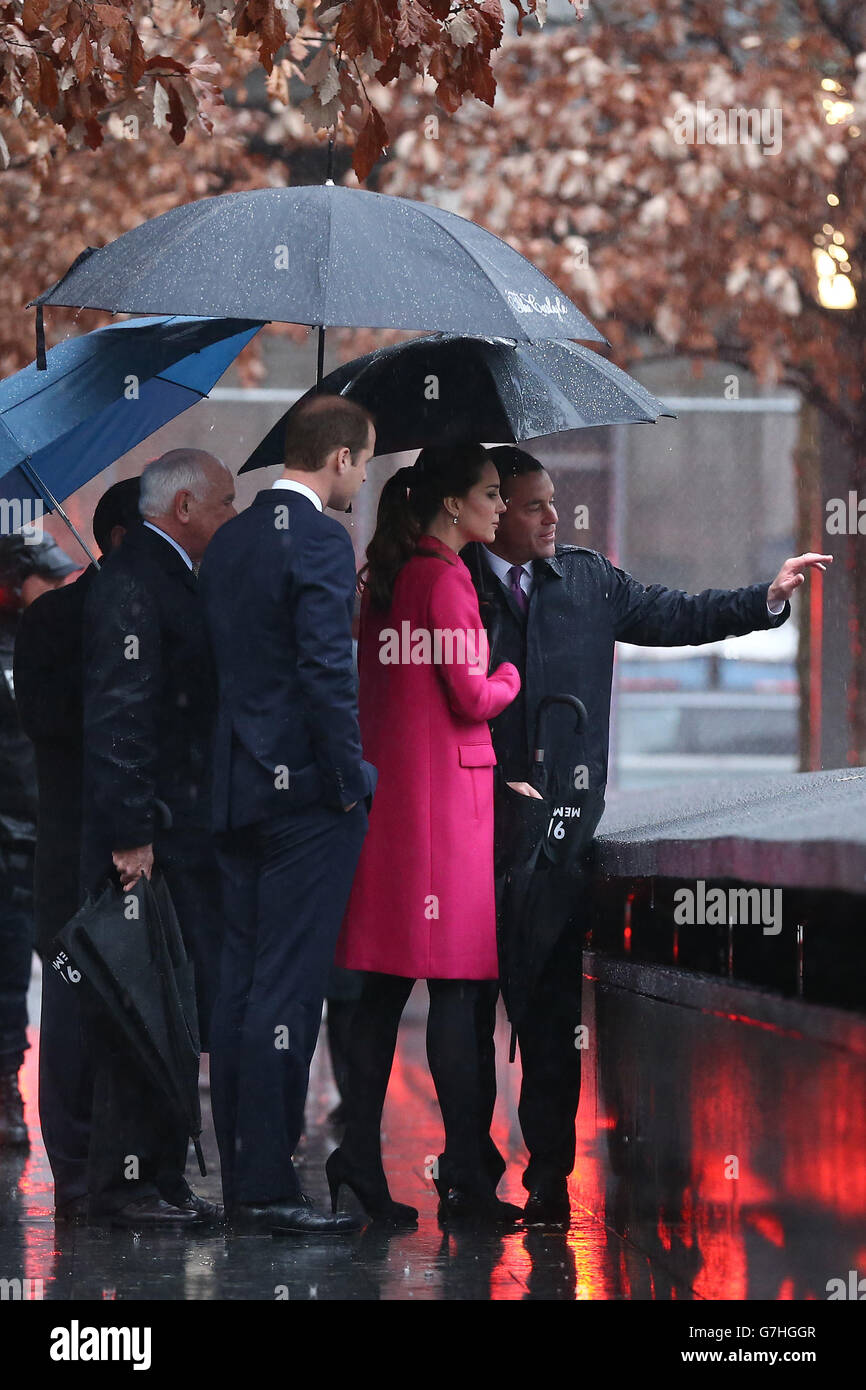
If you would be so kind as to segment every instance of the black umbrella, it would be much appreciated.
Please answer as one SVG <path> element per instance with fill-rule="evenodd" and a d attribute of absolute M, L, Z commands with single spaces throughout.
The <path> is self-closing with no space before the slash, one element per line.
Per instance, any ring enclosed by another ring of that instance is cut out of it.
<path fill-rule="evenodd" d="M 545 435 L 593 426 L 656 420 L 662 415 L 673 415 L 664 404 L 620 368 L 592 350 L 568 341 L 519 342 L 508 339 L 448 334 L 432 335 L 385 347 L 346 363 L 326 376 L 317 389 L 349 398 L 375 413 L 377 454 L 387 454 L 478 439 L 491 443 L 515 443 Z M 284 414 L 239 471 L 243 472 L 281 463 L 286 421 Z"/>
<path fill-rule="evenodd" d="M 58 935 L 58 939 L 98 997 L 155 1087 L 162 1093 L 193 1139 L 201 1173 L 206 1173 L 200 1144 L 201 1118 L 198 1084 L 200 1050 L 192 963 L 188 960 L 169 890 L 159 874 L 150 882 L 143 877 L 126 893 L 110 883 L 95 900 L 88 900 Z"/>
<path fill-rule="evenodd" d="M 504 335 L 516 339 L 577 339 L 607 341 L 557 286 L 503 240 L 466 218 L 421 202 L 328 184 L 225 194 L 182 205 L 142 224 L 100 249 L 88 248 L 55 285 L 36 298 L 38 342 L 43 304 L 142 314 L 189 314 L 281 321 L 320 326 L 318 380 L 322 379 L 323 329 L 330 325 Z"/>
<path fill-rule="evenodd" d="M 541 799 L 530 798 L 504 784 L 500 789 L 495 866 L 501 989 L 512 1026 L 511 1061 L 514 1057 L 515 1035 L 552 948 L 576 911 L 585 854 L 605 806 L 602 791 L 578 785 L 580 764 L 576 761 L 568 767 L 549 768 L 545 756 L 545 733 L 553 706 L 565 706 L 576 715 L 575 732 L 579 738 L 588 720 L 584 703 L 572 695 L 551 694 L 542 698 L 537 709 L 533 766 L 530 781 L 541 794 Z"/>

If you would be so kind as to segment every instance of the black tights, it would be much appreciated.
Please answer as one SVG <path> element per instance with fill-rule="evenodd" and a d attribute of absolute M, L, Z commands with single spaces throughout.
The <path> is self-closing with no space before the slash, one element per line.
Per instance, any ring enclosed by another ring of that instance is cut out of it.
<path fill-rule="evenodd" d="M 426 1035 L 428 1060 L 445 1128 L 446 1144 L 438 1175 L 446 1186 L 465 1186 L 473 1190 L 492 1191 L 496 1183 L 491 1176 L 488 1137 L 490 1059 L 482 1058 L 484 1031 L 479 1024 L 490 1007 L 491 991 L 497 989 L 493 981 L 433 979 L 427 981 L 430 999 Z M 368 972 L 353 1018 L 348 1068 L 347 1125 L 341 1148 L 348 1161 L 371 1172 L 382 1172 L 380 1128 L 383 1108 L 394 1056 L 400 1019 L 415 981 L 407 978 Z"/>

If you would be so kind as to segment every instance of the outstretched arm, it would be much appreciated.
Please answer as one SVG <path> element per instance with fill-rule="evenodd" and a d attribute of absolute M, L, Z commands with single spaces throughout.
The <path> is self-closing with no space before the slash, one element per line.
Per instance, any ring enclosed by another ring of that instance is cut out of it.
<path fill-rule="evenodd" d="M 833 557 L 809 554 L 787 560 L 772 583 L 727 590 L 708 589 L 694 596 L 657 585 L 645 587 L 631 576 L 606 561 L 608 597 L 612 605 L 614 634 L 617 639 L 643 645 L 698 645 L 781 625 L 789 615 L 788 597 L 805 581 L 805 570 L 831 562 Z"/>

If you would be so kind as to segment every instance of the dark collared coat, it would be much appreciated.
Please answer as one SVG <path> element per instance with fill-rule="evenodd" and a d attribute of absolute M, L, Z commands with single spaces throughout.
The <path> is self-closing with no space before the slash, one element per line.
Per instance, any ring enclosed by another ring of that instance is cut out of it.
<path fill-rule="evenodd" d="M 489 634 L 491 669 L 504 660 L 513 663 L 521 674 L 521 689 L 515 701 L 491 722 L 492 735 L 501 777 L 523 781 L 529 776 L 536 710 L 543 694 L 575 694 L 587 707 L 588 727 L 584 739 L 573 738 L 573 719 L 562 710 L 553 717 L 547 751 L 552 766 L 587 767 L 589 786 L 603 790 L 607 780 L 610 707 L 615 642 L 619 640 L 642 645 L 697 645 L 782 625 L 790 613 L 790 604 L 775 618 L 767 610 L 768 583 L 730 590 L 708 589 L 694 596 L 659 585 L 645 586 L 593 549 L 558 544 L 554 557 L 533 562 L 533 587 L 526 616 L 490 568 L 481 546 L 473 543 L 462 551 L 478 594 L 481 615 Z"/>
<path fill-rule="evenodd" d="M 169 822 L 175 831 L 208 831 L 210 820 L 209 794 L 210 753 L 217 690 L 196 576 L 167 540 L 141 524 L 129 529 L 120 547 L 104 560 L 87 593 L 84 620 L 84 812 L 86 837 L 95 835 L 113 851 L 153 843 L 155 832 Z"/>

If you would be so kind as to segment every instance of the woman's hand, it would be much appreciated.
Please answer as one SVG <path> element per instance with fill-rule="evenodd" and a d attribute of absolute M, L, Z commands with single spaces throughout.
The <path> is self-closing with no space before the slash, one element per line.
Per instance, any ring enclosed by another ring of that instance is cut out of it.
<path fill-rule="evenodd" d="M 520 782 L 507 782 L 508 787 L 523 795 L 536 799 L 543 799 L 537 789 L 527 782 L 524 781 Z"/>

